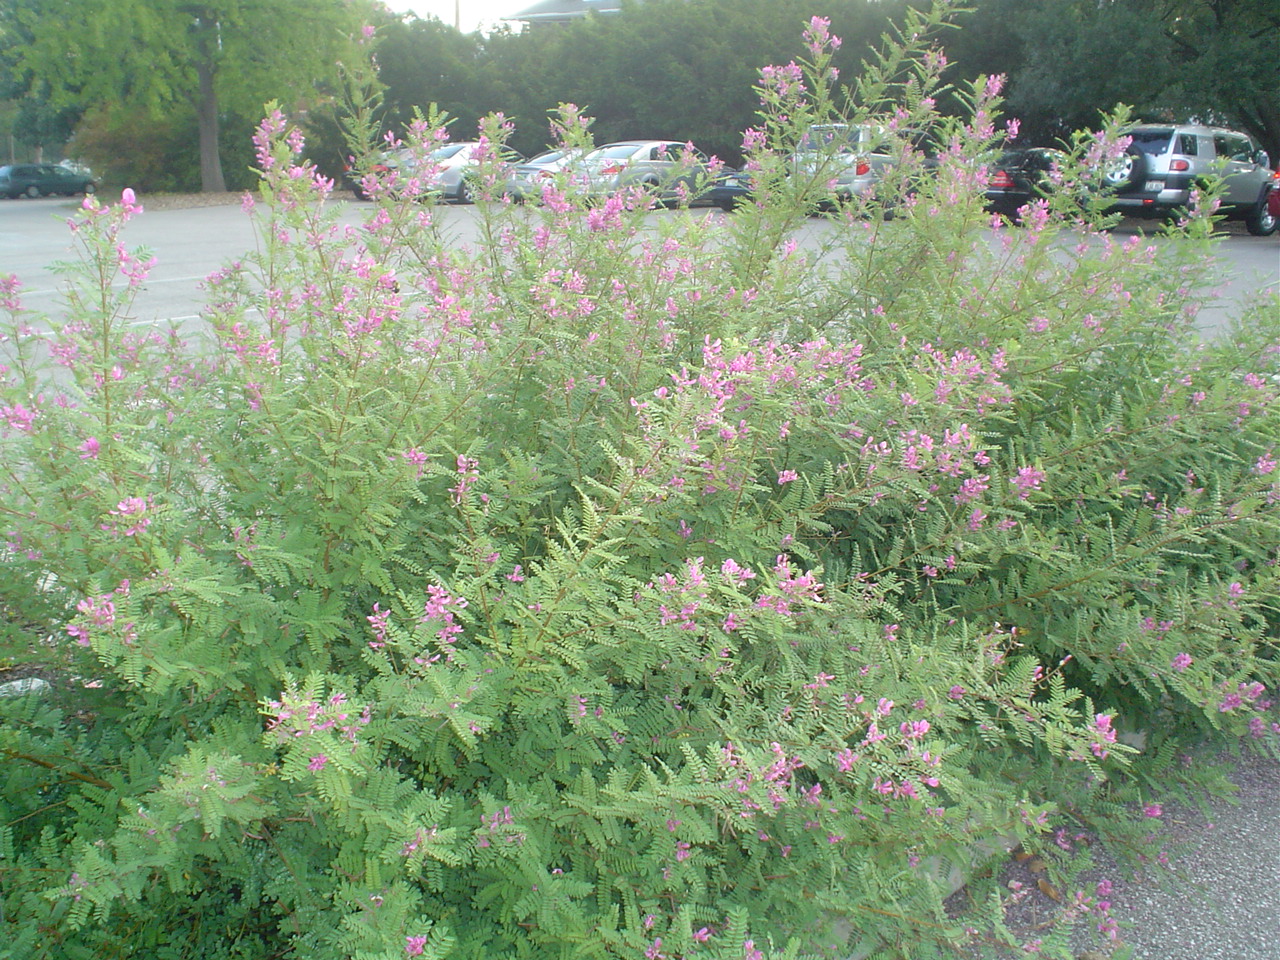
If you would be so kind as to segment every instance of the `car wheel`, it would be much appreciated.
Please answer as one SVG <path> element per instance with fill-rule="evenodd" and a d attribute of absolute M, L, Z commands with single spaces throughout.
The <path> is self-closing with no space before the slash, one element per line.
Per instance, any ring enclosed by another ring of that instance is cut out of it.
<path fill-rule="evenodd" d="M 456 198 L 457 202 L 463 204 L 469 204 L 474 202 L 470 185 L 467 178 L 463 176 L 460 181 Z"/>
<path fill-rule="evenodd" d="M 1245 218 L 1246 229 L 1252 236 L 1267 236 L 1276 231 L 1278 223 L 1277 219 L 1269 210 L 1267 193 L 1262 196 Z"/>
<path fill-rule="evenodd" d="M 96 193 L 96 185 L 92 183 L 86 183 L 83 189 L 83 192 L 86 196 L 91 195 Z"/>
<path fill-rule="evenodd" d="M 662 192 L 660 183 L 656 180 L 643 180 L 640 185 L 645 194 L 652 198 L 655 207 L 665 207 L 667 202 Z"/>
<path fill-rule="evenodd" d="M 1146 155 L 1140 150 L 1130 149 L 1104 172 L 1104 184 L 1116 192 L 1134 189 L 1146 180 Z"/>
<path fill-rule="evenodd" d="M 25 193 L 26 196 L 33 199 L 41 197 L 41 191 L 35 184 L 31 184 L 26 188 Z"/>

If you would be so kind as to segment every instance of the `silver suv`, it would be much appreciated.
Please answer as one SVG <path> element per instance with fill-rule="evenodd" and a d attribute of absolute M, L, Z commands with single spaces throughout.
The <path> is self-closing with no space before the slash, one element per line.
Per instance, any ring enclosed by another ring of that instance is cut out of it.
<path fill-rule="evenodd" d="M 1190 207 L 1196 188 L 1215 176 L 1222 177 L 1221 213 L 1229 219 L 1243 219 L 1250 233 L 1262 237 L 1275 231 L 1278 221 L 1267 211 L 1267 194 L 1271 177 L 1268 155 L 1246 134 L 1217 127 L 1181 124 L 1143 124 L 1130 130 L 1131 142 L 1124 156 L 1104 173 L 1105 186 L 1112 195 L 1111 209 L 1135 217 L 1165 217 Z"/>
<path fill-rule="evenodd" d="M 812 124 L 801 141 L 791 159 L 793 174 L 814 178 L 819 177 L 826 183 L 826 189 L 835 200 L 848 200 L 871 195 L 893 161 L 888 152 L 887 135 L 883 128 L 868 124 Z"/>

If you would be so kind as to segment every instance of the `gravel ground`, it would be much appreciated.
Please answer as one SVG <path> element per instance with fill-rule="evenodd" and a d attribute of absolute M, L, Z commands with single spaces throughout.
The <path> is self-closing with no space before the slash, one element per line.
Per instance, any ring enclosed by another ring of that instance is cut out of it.
<path fill-rule="evenodd" d="M 1098 868 L 1084 878 L 1092 882 L 1106 877 L 1112 879 L 1112 914 L 1120 923 L 1121 938 L 1133 948 L 1132 960 L 1280 960 L 1280 762 L 1250 757 L 1238 763 L 1230 779 L 1240 788 L 1233 803 L 1224 800 L 1211 804 L 1209 819 L 1198 810 L 1167 806 L 1162 818 L 1173 842 L 1186 845 L 1172 864 L 1178 879 L 1172 887 L 1140 878 L 1124 877 L 1105 850 L 1097 854 Z"/>
<path fill-rule="evenodd" d="M 1094 866 L 1080 874 L 1071 887 L 1093 894 L 1099 881 L 1110 881 L 1111 915 L 1118 924 L 1117 940 L 1110 941 L 1096 930 L 1096 918 L 1084 917 L 1073 930 L 1072 944 L 1078 960 L 1109 960 L 1113 956 L 1136 960 L 1280 960 L 1280 762 L 1255 756 L 1236 761 L 1229 779 L 1239 788 L 1233 798 L 1210 802 L 1207 818 L 1199 809 L 1165 803 L 1160 819 L 1172 874 L 1139 876 L 1127 873 L 1101 844 L 1091 849 Z M 1058 894 L 1047 882 L 1038 858 L 1010 859 L 1001 869 L 1000 886 L 1022 892 L 1006 914 L 1006 924 L 1023 944 L 1036 940 L 1060 913 L 1064 906 L 1047 893 Z M 959 955 L 965 960 L 1002 960 L 1030 955 L 1023 951 L 1009 952 L 994 946 L 979 946 Z"/>

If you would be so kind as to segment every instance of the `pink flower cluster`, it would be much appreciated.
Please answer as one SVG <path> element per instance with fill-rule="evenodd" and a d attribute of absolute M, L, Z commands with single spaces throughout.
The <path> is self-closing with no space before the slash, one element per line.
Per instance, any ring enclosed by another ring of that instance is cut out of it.
<path fill-rule="evenodd" d="M 83 619 L 68 625 L 65 630 L 80 646 L 89 646 L 95 632 L 112 631 L 116 624 L 117 612 L 115 600 L 121 597 L 127 597 L 130 589 L 129 581 L 125 580 L 111 593 L 83 599 L 77 605 L 77 611 Z M 136 638 L 135 624 L 130 622 L 123 625 L 120 635 L 126 644 L 131 644 Z"/>
<path fill-rule="evenodd" d="M 152 519 L 150 512 L 153 506 L 150 498 L 130 497 L 119 502 L 116 507 L 108 513 L 115 521 L 100 525 L 102 529 L 118 536 L 134 537 L 141 533 L 151 525 Z"/>
<path fill-rule="evenodd" d="M 445 650 L 447 660 L 452 660 L 452 647 L 463 630 L 463 626 L 458 621 L 454 611 L 459 611 L 466 608 L 468 604 L 465 598 L 451 595 L 445 587 L 430 584 L 427 588 L 428 597 L 424 604 L 424 610 L 419 622 L 423 624 L 434 623 L 441 624 L 435 636 Z"/>
<path fill-rule="evenodd" d="M 504 806 L 501 810 L 481 815 L 481 829 L 476 832 L 476 844 L 478 848 L 489 848 L 497 841 L 516 846 L 522 845 L 526 839 L 525 833 L 510 828 L 515 827 L 515 819 L 510 806 Z"/>
<path fill-rule="evenodd" d="M 367 705 L 356 715 L 347 704 L 347 696 L 341 692 L 333 694 L 325 701 L 298 699 L 296 695 L 285 691 L 279 700 L 266 701 L 264 713 L 268 716 L 266 731 L 281 744 L 337 729 L 350 744 L 357 745 L 359 731 L 371 721 L 371 709 Z M 309 769 L 316 771 L 323 768 L 328 759 L 323 753 L 310 758 Z"/>

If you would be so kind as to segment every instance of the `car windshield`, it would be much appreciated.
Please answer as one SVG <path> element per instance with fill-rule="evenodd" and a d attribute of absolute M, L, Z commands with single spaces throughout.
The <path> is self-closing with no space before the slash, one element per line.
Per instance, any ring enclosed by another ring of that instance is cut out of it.
<path fill-rule="evenodd" d="M 566 156 L 567 151 L 563 150 L 554 150 L 544 152 L 533 157 L 526 162 L 528 165 L 537 166 L 549 165 L 559 161 Z"/>
<path fill-rule="evenodd" d="M 591 159 L 625 159 L 629 158 L 639 149 L 637 145 L 633 144 L 624 144 L 620 145 L 608 146 L 598 149 L 589 155 Z"/>
<path fill-rule="evenodd" d="M 1172 129 L 1150 129 L 1133 131 L 1130 135 L 1131 139 L 1131 146 L 1149 155 L 1159 155 L 1165 153 L 1173 134 Z"/>
<path fill-rule="evenodd" d="M 800 150 L 813 151 L 834 147 L 838 149 L 849 149 L 858 136 L 858 131 L 842 125 L 832 126 L 813 126 L 806 133 L 800 143 Z"/>
<path fill-rule="evenodd" d="M 450 144 L 432 151 L 430 158 L 437 161 L 442 160 L 449 159 L 455 156 L 464 149 L 467 145 L 462 142 L 457 144 Z"/>

